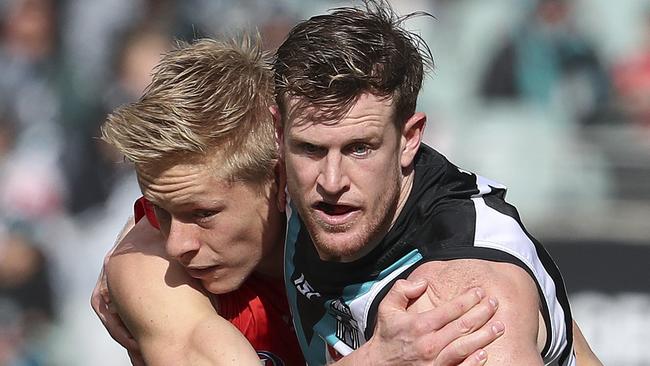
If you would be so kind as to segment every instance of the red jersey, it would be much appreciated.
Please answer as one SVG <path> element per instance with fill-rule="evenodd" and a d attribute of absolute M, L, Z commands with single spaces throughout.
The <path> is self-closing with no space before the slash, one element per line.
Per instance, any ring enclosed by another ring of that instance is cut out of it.
<path fill-rule="evenodd" d="M 274 280 L 252 275 L 243 284 L 239 289 L 225 294 L 212 295 L 218 306 L 218 312 L 222 317 L 230 322 L 246 337 L 258 354 L 263 365 L 268 366 L 293 365 L 306 365 L 293 330 L 284 284 L 281 280 Z M 136 222 L 146 216 L 151 225 L 159 229 L 159 225 L 156 219 L 152 205 L 142 196 L 135 203 L 134 209 Z"/>

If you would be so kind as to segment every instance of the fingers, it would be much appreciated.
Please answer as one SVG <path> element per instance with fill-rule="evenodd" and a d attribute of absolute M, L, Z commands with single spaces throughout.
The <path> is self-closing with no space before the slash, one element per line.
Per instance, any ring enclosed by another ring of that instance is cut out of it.
<path fill-rule="evenodd" d="M 103 298 L 100 292 L 99 286 L 100 286 L 99 282 L 98 282 L 92 292 L 90 302 L 91 302 L 91 306 L 92 308 L 99 317 L 100 314 L 99 309 L 101 305 L 100 305 L 103 300 Z"/>
<path fill-rule="evenodd" d="M 133 337 L 124 324 L 119 316 L 115 313 L 109 312 L 108 310 L 103 313 L 105 320 L 104 325 L 111 336 L 114 340 L 129 351 L 139 351 L 139 346 L 137 342 Z"/>
<path fill-rule="evenodd" d="M 110 303 L 110 297 L 108 289 L 107 280 L 106 275 L 103 268 L 101 269 L 97 282 L 92 292 L 91 299 L 91 305 L 97 314 L 98 310 L 102 302 L 106 304 Z"/>
<path fill-rule="evenodd" d="M 436 365 L 457 365 L 482 348 L 488 345 L 503 334 L 503 325 L 500 321 L 492 323 L 496 328 L 483 326 L 494 316 L 498 307 L 498 301 L 494 298 L 486 298 L 484 292 L 480 288 L 475 288 L 457 297 L 435 309 L 418 314 L 418 321 L 414 326 L 423 335 L 417 339 L 417 351 L 425 354 L 438 355 Z"/>
<path fill-rule="evenodd" d="M 474 332 L 466 336 L 461 337 L 452 342 L 441 351 L 438 356 L 439 365 L 456 365 L 463 360 L 462 365 L 480 365 L 484 363 L 483 355 L 480 351 L 487 346 L 503 335 L 505 330 L 504 324 L 499 321 L 493 321 Z"/>
<path fill-rule="evenodd" d="M 498 305 L 498 301 L 494 298 L 491 297 L 482 301 L 463 314 L 457 319 L 444 326 L 439 332 L 439 334 L 448 334 L 450 341 L 464 335 L 469 334 L 478 329 L 488 322 L 496 312 Z"/>
<path fill-rule="evenodd" d="M 106 311 L 109 311 L 110 298 L 106 282 L 106 277 L 104 272 L 102 268 L 96 284 L 92 292 L 91 297 L 91 306 L 94 311 L 100 319 L 104 324 L 106 323 L 105 314 Z"/>
<path fill-rule="evenodd" d="M 146 364 L 143 357 L 139 352 L 135 351 L 128 351 L 128 355 L 133 366 L 146 366 Z"/>
<path fill-rule="evenodd" d="M 381 312 L 392 310 L 406 310 L 409 304 L 412 300 L 416 299 L 424 293 L 426 289 L 426 281 L 421 281 L 415 282 L 401 279 L 397 281 L 383 299 L 378 310 Z"/>
<path fill-rule="evenodd" d="M 101 304 L 98 314 L 98 316 L 111 337 L 123 347 L 129 351 L 139 351 L 139 345 L 123 322 L 114 308 L 109 304 Z"/>
<path fill-rule="evenodd" d="M 482 349 L 480 349 L 468 357 L 462 362 L 457 365 L 460 366 L 479 366 L 483 365 L 487 362 L 488 356 L 488 355 L 486 351 Z"/>
<path fill-rule="evenodd" d="M 126 327 L 112 305 L 106 282 L 106 277 L 102 269 L 97 283 L 91 295 L 91 306 L 110 335 L 113 339 L 130 352 L 137 352 L 139 348 L 138 344 Z"/>
<path fill-rule="evenodd" d="M 420 319 L 422 322 L 421 327 L 428 328 L 432 331 L 438 330 L 457 319 L 466 313 L 481 301 L 485 296 L 484 290 L 480 288 L 474 288 L 434 309 L 421 313 Z"/>
<path fill-rule="evenodd" d="M 439 361 L 443 364 L 454 365 L 468 357 L 472 353 L 489 344 L 501 335 L 503 331 L 503 324 L 500 322 L 491 323 L 497 328 L 488 327 L 482 328 L 493 316 L 498 308 L 498 301 L 494 298 L 485 298 L 480 303 L 472 307 L 455 320 L 448 323 L 435 333 L 435 340 L 429 341 L 440 345 Z M 428 341 L 425 337 L 422 341 Z M 475 294 L 477 298 L 479 294 Z"/>

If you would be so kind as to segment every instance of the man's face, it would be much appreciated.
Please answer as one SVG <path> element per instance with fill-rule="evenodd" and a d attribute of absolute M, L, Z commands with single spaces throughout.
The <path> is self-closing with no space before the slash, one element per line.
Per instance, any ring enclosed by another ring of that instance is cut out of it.
<path fill-rule="evenodd" d="M 270 182 L 264 188 L 240 182 L 230 183 L 216 177 L 212 167 L 205 164 L 186 164 L 182 163 L 163 169 L 138 171 L 138 177 L 144 196 L 154 204 L 156 215 L 166 242 L 166 252 L 182 264 L 190 276 L 199 279 L 207 290 L 213 293 L 225 293 L 237 289 L 253 271 L 273 276 L 281 276 L 282 244 L 283 236 L 282 215 L 277 210 L 270 197 L 275 189 Z"/>
<path fill-rule="evenodd" d="M 350 261 L 360 258 L 374 248 L 387 232 L 394 220 L 409 191 L 410 176 L 405 169 L 412 161 L 409 137 L 399 130 L 393 121 L 393 106 L 391 101 L 365 93 L 342 120 L 330 123 L 314 122 L 300 118 L 286 121 L 283 132 L 283 147 L 286 164 L 288 189 L 322 259 L 340 261 Z"/>

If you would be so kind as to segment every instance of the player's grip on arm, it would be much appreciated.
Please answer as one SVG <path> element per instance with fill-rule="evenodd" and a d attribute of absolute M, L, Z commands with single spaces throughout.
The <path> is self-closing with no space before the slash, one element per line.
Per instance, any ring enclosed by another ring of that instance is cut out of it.
<path fill-rule="evenodd" d="M 485 293 L 481 288 L 475 288 L 432 310 L 421 312 L 415 307 L 411 306 L 412 302 L 423 294 L 427 286 L 425 281 L 417 282 L 398 280 L 379 305 L 377 321 L 373 337 L 362 347 L 364 355 L 362 364 L 401 365 L 430 365 L 443 366 L 460 365 L 464 366 L 481 365 L 486 362 L 488 355 L 483 348 L 501 336 L 504 331 L 504 324 L 497 321 L 489 322 L 499 305 L 495 298 L 486 298 Z"/>
<path fill-rule="evenodd" d="M 128 330 L 116 310 L 112 305 L 108 289 L 106 275 L 103 267 L 99 275 L 98 280 L 91 296 L 91 306 L 108 332 L 111 337 L 123 347 L 127 350 L 130 359 L 133 366 L 146 366 L 141 356 L 139 346 L 137 342 Z M 112 251 L 107 254 L 106 258 L 108 259 L 112 253 Z"/>
<path fill-rule="evenodd" d="M 133 366 L 146 366 L 140 353 L 139 345 L 127 328 L 118 314 L 111 301 L 109 293 L 105 268 L 110 259 L 116 250 L 119 244 L 124 237 L 135 224 L 132 216 L 127 221 L 124 227 L 118 236 L 113 247 L 107 253 L 104 258 L 102 268 L 99 274 L 97 282 L 92 292 L 91 299 L 91 306 L 94 311 L 112 338 L 127 350 L 130 359 Z"/>

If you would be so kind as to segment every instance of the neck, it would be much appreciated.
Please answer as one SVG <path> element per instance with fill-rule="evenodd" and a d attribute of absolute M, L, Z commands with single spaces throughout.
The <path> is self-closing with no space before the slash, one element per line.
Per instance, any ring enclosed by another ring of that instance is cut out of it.
<path fill-rule="evenodd" d="M 413 169 L 410 169 L 410 173 L 406 175 L 402 181 L 400 189 L 400 194 L 398 200 L 397 207 L 394 214 L 394 217 L 392 218 L 389 230 L 392 228 L 404 207 L 406 202 L 407 201 L 413 186 L 414 178 L 415 174 Z"/>
<path fill-rule="evenodd" d="M 271 248 L 263 257 L 254 272 L 264 277 L 275 278 L 283 278 L 284 258 L 285 226 L 286 219 L 282 212 L 278 212 L 274 215 L 278 218 L 278 222 L 272 222 L 269 224 L 277 226 L 274 231 L 277 235 L 272 235 L 273 238 L 265 239 L 263 240 L 273 240 L 273 243 L 269 243 Z"/>

